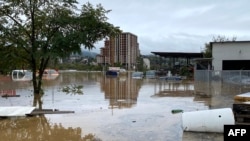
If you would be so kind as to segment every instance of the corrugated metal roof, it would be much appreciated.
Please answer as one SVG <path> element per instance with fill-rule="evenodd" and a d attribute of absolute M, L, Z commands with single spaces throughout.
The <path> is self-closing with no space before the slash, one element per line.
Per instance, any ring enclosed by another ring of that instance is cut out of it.
<path fill-rule="evenodd" d="M 181 52 L 150 52 L 156 55 L 158 55 L 162 57 L 171 58 L 171 57 L 176 58 L 203 58 L 203 53 L 195 53 Z"/>

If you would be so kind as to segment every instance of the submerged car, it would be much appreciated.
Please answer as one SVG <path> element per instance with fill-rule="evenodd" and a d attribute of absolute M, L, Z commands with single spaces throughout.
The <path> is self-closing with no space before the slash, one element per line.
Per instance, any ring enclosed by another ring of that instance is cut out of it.
<path fill-rule="evenodd" d="M 132 78 L 135 79 L 142 79 L 144 75 L 143 76 L 143 72 L 133 72 L 132 74 Z"/>
<path fill-rule="evenodd" d="M 145 77 L 151 79 L 155 78 L 156 76 L 156 71 L 152 70 L 148 70 L 150 71 L 146 71 Z"/>

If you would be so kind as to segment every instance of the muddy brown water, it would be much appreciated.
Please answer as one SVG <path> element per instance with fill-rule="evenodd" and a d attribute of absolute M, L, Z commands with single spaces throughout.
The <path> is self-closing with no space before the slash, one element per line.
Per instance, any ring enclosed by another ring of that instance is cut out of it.
<path fill-rule="evenodd" d="M 235 95 L 249 91 L 249 87 L 245 86 L 226 85 L 218 83 L 198 83 L 193 81 L 171 82 L 155 79 L 145 79 L 139 80 L 131 78 L 131 73 L 123 74 L 116 78 L 107 77 L 101 72 L 60 72 L 59 76 L 52 80 L 44 80 L 43 86 L 44 94 L 37 102 L 32 93 L 32 86 L 31 82 L 13 82 L 10 77 L 0 77 L 0 94 L 9 93 L 20 95 L 20 97 L 10 97 L 6 98 L 0 97 L 0 106 L 39 106 L 44 109 L 70 110 L 76 113 L 62 114 L 47 114 L 39 116 L 29 117 L 22 117 L 0 118 L 0 141 L 82 141 L 86 140 L 109 141 L 197 141 L 203 140 L 210 141 L 223 141 L 223 134 L 213 133 L 206 133 L 184 132 L 182 128 L 181 117 L 181 113 L 172 114 L 172 109 L 181 109 L 184 111 L 191 111 L 220 108 L 231 108 L 234 102 L 233 98 Z M 82 93 L 76 93 L 72 92 L 68 93 L 62 91 L 63 88 L 75 88 L 75 86 L 83 86 Z"/>

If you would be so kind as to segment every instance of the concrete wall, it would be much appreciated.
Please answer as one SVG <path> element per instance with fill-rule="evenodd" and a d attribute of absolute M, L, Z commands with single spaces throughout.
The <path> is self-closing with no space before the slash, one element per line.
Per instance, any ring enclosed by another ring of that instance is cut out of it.
<path fill-rule="evenodd" d="M 212 65 L 214 70 L 222 70 L 222 64 L 223 60 L 250 60 L 250 40 L 249 42 L 245 41 L 236 41 L 234 42 L 215 42 L 211 43 L 212 45 L 212 58 L 213 56 Z"/>

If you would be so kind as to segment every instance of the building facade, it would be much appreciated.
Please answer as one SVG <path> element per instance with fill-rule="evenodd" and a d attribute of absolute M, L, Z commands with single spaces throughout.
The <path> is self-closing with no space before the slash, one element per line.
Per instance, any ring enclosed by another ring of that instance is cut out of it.
<path fill-rule="evenodd" d="M 214 70 L 250 70 L 250 55 L 249 57 L 250 51 L 250 41 L 229 41 L 225 42 L 211 42 L 212 48 L 212 65 Z"/>
<path fill-rule="evenodd" d="M 107 65 L 114 66 L 117 64 L 119 64 L 123 66 L 125 68 L 129 70 L 134 68 L 136 66 L 137 60 L 137 59 L 140 55 L 139 44 L 137 40 L 138 39 L 136 35 L 133 34 L 128 32 L 124 32 L 115 37 L 112 37 L 104 41 L 104 47 L 100 49 L 100 55 L 97 56 L 98 64 L 103 64 Z"/>
<path fill-rule="evenodd" d="M 212 58 L 204 58 L 200 61 L 208 62 L 209 66 L 211 61 L 211 66 L 206 69 L 201 70 L 195 70 L 194 73 L 195 87 L 196 91 L 199 91 L 205 94 L 223 94 L 227 93 L 232 90 L 236 86 L 240 88 L 240 91 L 247 91 L 243 89 L 248 87 L 250 84 L 250 55 L 249 57 L 250 51 L 250 41 L 227 41 L 223 42 L 210 42 L 212 50 Z M 205 83 L 199 83 L 201 82 L 207 82 Z M 228 89 L 221 89 L 226 88 Z"/>

